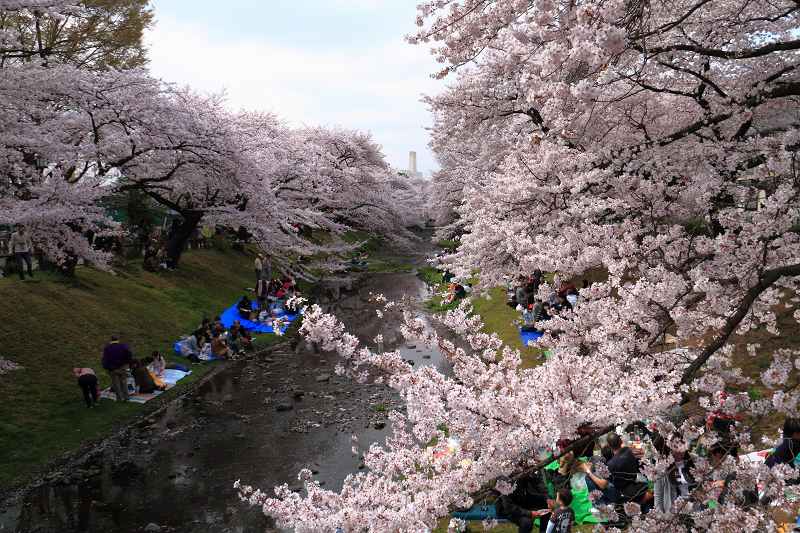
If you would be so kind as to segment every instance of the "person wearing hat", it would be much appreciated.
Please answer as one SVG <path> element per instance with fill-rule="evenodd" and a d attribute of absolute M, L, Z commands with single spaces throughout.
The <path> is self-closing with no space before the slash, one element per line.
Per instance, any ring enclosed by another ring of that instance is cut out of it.
<path fill-rule="evenodd" d="M 18 272 L 20 279 L 24 280 L 23 260 L 26 265 L 29 277 L 33 277 L 32 269 L 31 254 L 33 249 L 30 237 L 25 228 L 22 224 L 15 224 L 16 231 L 12 233 L 9 243 L 10 253 L 15 257 Z"/>

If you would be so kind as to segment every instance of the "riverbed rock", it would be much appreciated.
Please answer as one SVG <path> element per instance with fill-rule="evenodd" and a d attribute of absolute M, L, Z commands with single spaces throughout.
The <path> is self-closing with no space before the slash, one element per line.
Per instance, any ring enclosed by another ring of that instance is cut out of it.
<path fill-rule="evenodd" d="M 385 428 L 386 427 L 386 423 L 382 421 L 378 421 L 374 423 L 373 427 L 377 430 L 381 430 Z"/>
<path fill-rule="evenodd" d="M 331 379 L 331 375 L 326 373 L 322 374 L 321 374 L 316 377 L 316 381 L 320 383 L 329 381 Z"/>
<path fill-rule="evenodd" d="M 155 523 L 150 523 L 145 526 L 144 531 L 147 533 L 158 533 L 162 530 L 161 526 Z"/>
<path fill-rule="evenodd" d="M 276 410 L 280 412 L 282 412 L 289 411 L 293 409 L 293 405 L 291 401 L 285 400 L 281 400 L 283 401 L 278 402 L 276 406 Z"/>

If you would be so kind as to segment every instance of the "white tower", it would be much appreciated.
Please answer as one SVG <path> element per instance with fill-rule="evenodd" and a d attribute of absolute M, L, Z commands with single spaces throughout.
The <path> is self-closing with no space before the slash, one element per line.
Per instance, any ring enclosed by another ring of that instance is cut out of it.
<path fill-rule="evenodd" d="M 423 176 L 417 169 L 417 153 L 414 151 L 409 151 L 409 163 L 408 174 L 410 177 L 419 178 Z"/>

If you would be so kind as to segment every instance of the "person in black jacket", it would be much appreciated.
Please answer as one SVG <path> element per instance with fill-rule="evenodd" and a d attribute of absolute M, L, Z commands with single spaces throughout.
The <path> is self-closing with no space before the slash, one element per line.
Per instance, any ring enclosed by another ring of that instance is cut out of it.
<path fill-rule="evenodd" d="M 509 495 L 500 497 L 497 504 L 498 517 L 508 520 L 516 525 L 520 533 L 532 533 L 535 518 L 531 512 L 548 508 L 547 490 L 541 472 L 537 472 L 517 481 L 515 490 Z M 541 518 L 539 532 L 545 532 L 547 525 L 547 519 Z"/>
<path fill-rule="evenodd" d="M 771 468 L 778 464 L 786 464 L 796 468 L 795 459 L 800 453 L 800 418 L 788 418 L 784 421 L 782 442 L 778 445 L 774 451 L 766 460 L 766 465 Z"/>
<path fill-rule="evenodd" d="M 639 460 L 633 453 L 630 448 L 623 446 L 621 437 L 615 433 L 611 433 L 607 439 L 608 444 L 612 450 L 613 456 L 607 464 L 611 480 L 615 487 L 622 497 L 624 501 L 639 501 L 646 490 L 646 485 L 641 483 L 637 482 L 637 477 L 640 472 L 640 464 Z"/>

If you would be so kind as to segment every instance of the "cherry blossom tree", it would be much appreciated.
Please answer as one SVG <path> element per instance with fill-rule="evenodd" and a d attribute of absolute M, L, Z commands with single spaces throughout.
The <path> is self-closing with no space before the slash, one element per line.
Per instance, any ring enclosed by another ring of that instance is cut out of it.
<path fill-rule="evenodd" d="M 663 2 L 628 0 L 440 0 L 421 3 L 414 43 L 434 42 L 442 77 L 457 77 L 444 95 L 429 100 L 436 119 L 433 143 L 443 167 L 435 186 L 459 214 L 460 247 L 444 263 L 463 279 L 478 271 L 483 288 L 536 269 L 558 273 L 554 284 L 543 284 L 539 296 L 546 299 L 561 279 L 600 279 L 580 292 L 580 305 L 549 320 L 541 345 L 552 349 L 552 358 L 533 369 L 521 370 L 519 353 L 479 330 L 481 323 L 465 306 L 441 319 L 467 342 L 456 346 L 426 330 L 412 312 L 405 311 L 403 334 L 438 346 L 454 365 L 451 378 L 430 367 L 411 368 L 395 353 L 374 353 L 319 308 L 308 309 L 303 329 L 310 339 L 343 356 L 343 372 L 362 378 L 378 375 L 404 398 L 407 412 L 393 414 L 392 435 L 363 452 L 368 471 L 349 477 L 340 493 L 324 490 L 302 471 L 307 497 L 278 488 L 275 497 L 241 486 L 242 494 L 280 522 L 303 531 L 427 531 L 453 508 L 470 504 L 488 487 L 505 494 L 519 477 L 543 466 L 536 454 L 561 439 L 574 439 L 587 424 L 603 432 L 644 419 L 662 435 L 674 435 L 668 446 L 678 450 L 690 442 L 726 442 L 747 451 L 764 447 L 749 434 L 767 414 L 799 415 L 796 348 L 765 354 L 746 337 L 749 331 L 767 331 L 777 336 L 779 317 L 798 319 L 796 292 L 800 271 L 797 225 L 798 190 L 798 4 L 792 1 L 694 0 Z M 770 508 L 785 506 L 785 482 L 798 474 L 791 469 L 729 459 L 717 465 L 700 456 L 694 458 L 698 487 L 691 498 L 705 502 L 710 479 L 732 479 L 727 500 L 717 508 L 690 507 L 686 499 L 670 513 L 640 515 L 629 505 L 632 531 L 685 530 L 687 516 L 700 531 L 767 530 L 774 526 Z M 719 435 L 694 419 L 676 423 L 667 413 L 686 401 L 702 413 L 740 413 L 744 420 L 730 436 Z M 748 375 L 742 367 L 742 353 L 771 364 L 761 375 Z M 654 480 L 672 461 L 652 456 L 645 463 L 645 474 Z M 757 400 L 740 391 L 755 383 L 768 393 Z M 774 507 L 749 499 L 756 486 Z M 678 349 L 665 348 L 665 334 L 675 337 Z"/>
<path fill-rule="evenodd" d="M 0 4 L 0 67 L 36 59 L 44 62 L 67 63 L 83 68 L 98 69 L 126 69 L 143 66 L 147 61 L 142 35 L 152 21 L 153 16 L 146 0 L 7 0 Z"/>
<path fill-rule="evenodd" d="M 121 229 L 108 217 L 101 200 L 119 192 L 137 191 L 177 216 L 166 241 L 166 253 L 175 267 L 188 240 L 200 223 L 244 229 L 288 268 L 304 257 L 334 255 L 352 248 L 338 241 L 321 245 L 306 230 L 318 230 L 336 236 L 352 228 L 408 240 L 402 212 L 413 200 L 407 195 L 400 200 L 390 182 L 391 173 L 379 148 L 367 134 L 340 129 L 310 128 L 292 131 L 271 114 L 231 112 L 220 95 L 207 96 L 154 79 L 145 70 L 91 70 L 52 51 L 50 46 L 36 45 L 47 54 L 30 54 L 5 63 L 0 84 L 3 152 L 0 161 L 7 179 L 0 190 L 0 223 L 31 222 L 35 242 L 52 259 L 61 263 L 81 259 L 106 267 L 111 256 L 93 250 L 85 236 L 117 232 Z M 27 20 L 64 18 L 64 25 L 78 8 L 59 2 L 16 2 L 5 10 Z M 0 44 L 10 57 L 30 40 L 25 24 L 16 33 L 6 31 Z M 341 269 L 341 262 L 331 261 L 325 268 Z M 307 263 L 302 270 L 308 273 L 316 269 Z"/>

